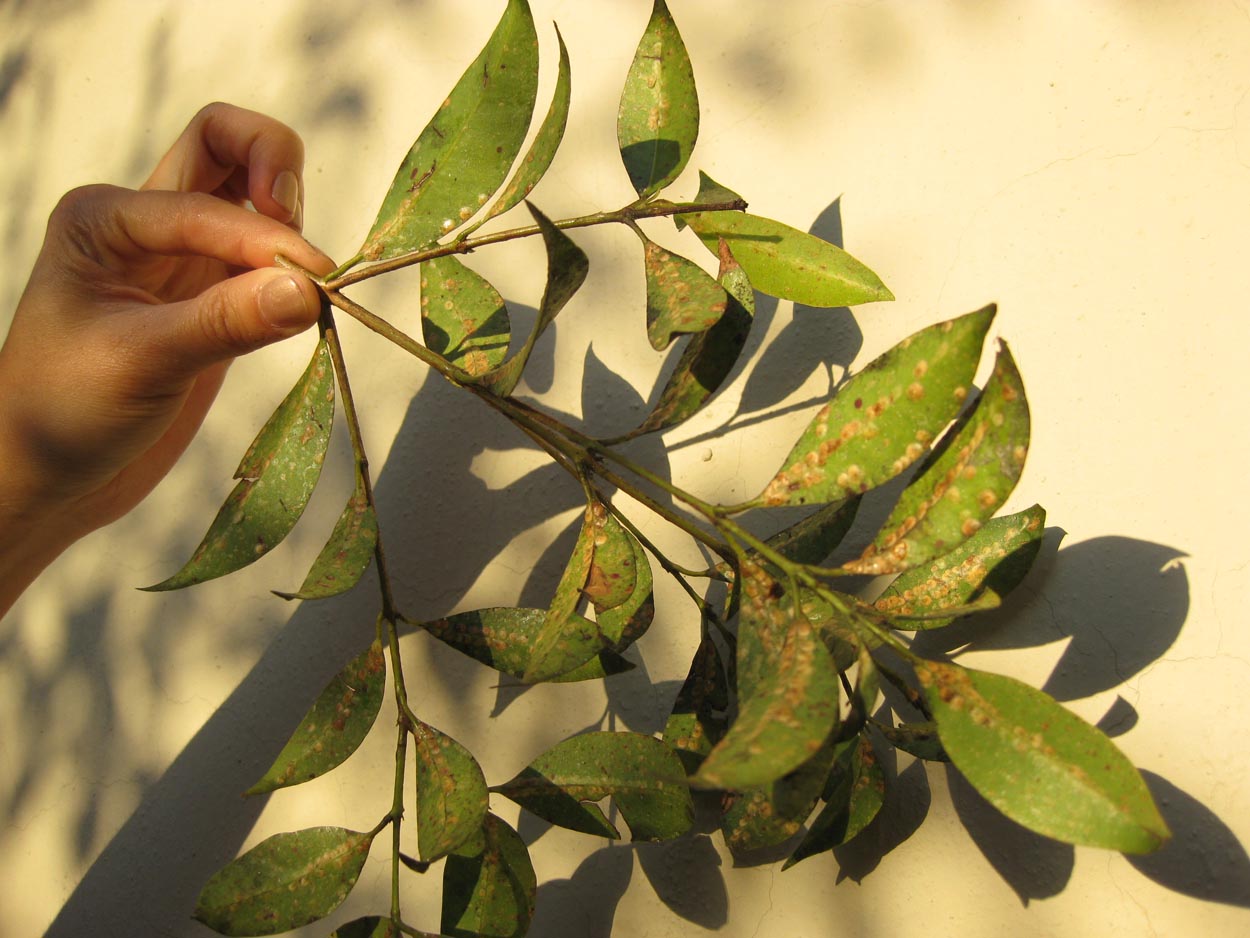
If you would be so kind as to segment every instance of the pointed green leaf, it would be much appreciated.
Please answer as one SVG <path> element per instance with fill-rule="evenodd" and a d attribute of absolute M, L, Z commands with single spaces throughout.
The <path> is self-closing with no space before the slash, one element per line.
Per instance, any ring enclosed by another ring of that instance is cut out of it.
<path fill-rule="evenodd" d="M 919 331 L 872 362 L 839 389 L 830 402 L 818 412 L 764 492 L 751 504 L 776 505 L 837 501 L 875 487 L 898 475 L 923 455 L 929 445 L 957 413 L 966 397 L 980 357 L 982 343 L 994 315 L 993 306 Z"/>
<path fill-rule="evenodd" d="M 244 794 L 254 795 L 302 783 L 325 774 L 345 761 L 361 744 L 376 720 L 384 694 L 386 671 L 385 659 L 380 642 L 375 641 L 366 651 L 348 664 L 323 690 L 264 776 Z"/>
<path fill-rule="evenodd" d="M 482 382 L 500 396 L 509 396 L 517 385 L 534 346 L 538 339 L 584 282 L 588 271 L 588 257 L 568 237 L 531 204 L 526 203 L 541 231 L 546 250 L 548 266 L 546 287 L 540 305 L 538 317 L 523 347 L 502 365 L 483 376 Z"/>
<path fill-rule="evenodd" d="M 1029 443 L 1029 413 L 1022 383 L 1006 344 L 1001 347 L 993 373 L 974 409 L 966 415 L 904 491 L 878 537 L 859 559 L 844 565 L 848 571 L 875 575 L 900 572 L 947 553 L 974 535 L 1011 493 L 1022 471 Z"/>
<path fill-rule="evenodd" d="M 524 676 L 530 660 L 531 650 L 547 616 L 547 610 L 523 608 L 497 607 L 465 612 L 448 617 L 416 624 L 444 643 L 490 667 L 519 679 Z M 609 650 L 603 650 L 580 667 L 554 678 L 552 683 L 559 683 L 599 679 L 632 669 L 636 666 Z M 578 624 L 578 630 L 595 630 L 595 623 Z"/>
<path fill-rule="evenodd" d="M 488 810 L 488 792 L 482 769 L 469 751 L 452 738 L 423 723 L 418 723 L 413 730 L 416 749 L 418 851 L 421 861 L 431 862 L 457 849 L 481 829 Z"/>
<path fill-rule="evenodd" d="M 841 307 L 895 299 L 876 274 L 842 248 L 775 220 L 737 211 L 714 211 L 685 214 L 680 218 L 693 229 L 708 250 L 717 255 L 722 238 L 745 271 L 755 289 L 770 295 L 815 307 Z M 735 194 L 701 174 L 699 201 L 708 202 L 734 198 Z"/>
<path fill-rule="evenodd" d="M 867 736 L 861 735 L 840 745 L 825 791 L 825 806 L 817 816 L 803 840 L 783 866 L 783 870 L 808 857 L 833 849 L 857 836 L 877 814 L 884 802 L 885 778 Z"/>
<path fill-rule="evenodd" d="M 309 366 L 251 444 L 234 476 L 241 480 L 227 498 L 192 557 L 181 570 L 163 582 L 144 588 L 152 592 L 179 589 L 231 573 L 256 561 L 283 540 L 298 521 L 319 478 L 333 421 L 334 405 L 334 377 L 325 339 L 319 341 Z"/>
<path fill-rule="evenodd" d="M 376 515 L 368 499 L 363 478 L 358 472 L 355 490 L 337 521 L 329 539 L 319 554 L 299 591 L 294 593 L 274 591 L 276 595 L 286 599 L 313 599 L 326 598 L 341 594 L 355 586 L 371 563 L 375 549 L 378 529 Z"/>
<path fill-rule="evenodd" d="M 694 772 L 723 736 L 729 723 L 723 712 L 728 708 L 728 687 L 726 674 L 719 650 L 709 636 L 705 635 L 695 653 L 687 676 L 678 694 L 664 730 L 663 739 L 679 756 L 688 774 Z"/>
<path fill-rule="evenodd" d="M 552 101 L 547 114 L 528 151 L 518 165 L 513 177 L 483 218 L 469 230 L 474 230 L 487 220 L 511 209 L 528 196 L 550 167 L 565 132 L 571 100 L 571 71 L 567 49 L 557 26 L 556 32 L 560 53 L 557 79 Z"/>
<path fill-rule="evenodd" d="M 706 332 L 724 316 L 729 297 L 725 289 L 699 266 L 686 258 L 668 251 L 641 235 L 644 246 L 644 263 L 646 278 L 647 336 L 655 350 L 666 349 L 677 334 Z"/>
<path fill-rule="evenodd" d="M 536 876 L 524 841 L 507 823 L 488 813 L 482 828 L 482 836 L 448 857 L 444 871 L 441 931 L 450 938 L 522 938 L 528 930 L 533 915 L 537 889 Z"/>
<path fill-rule="evenodd" d="M 607 509 L 601 527 L 596 534 L 591 565 L 583 592 L 592 603 L 598 613 L 618 607 L 629 599 L 634 591 L 638 576 L 635 547 L 636 540 Z"/>
<path fill-rule="evenodd" d="M 896 726 L 874 723 L 874 725 L 890 743 L 899 749 L 921 759 L 932 761 L 950 762 L 949 758 L 941 744 L 936 723 L 931 721 L 916 723 L 901 723 Z"/>
<path fill-rule="evenodd" d="M 490 39 L 412 146 L 400 166 L 360 252 L 364 260 L 381 260 L 424 247 L 468 221 L 502 184 L 526 136 L 536 99 L 538 70 L 537 36 L 526 0 L 510 0 Z"/>
<path fill-rule="evenodd" d="M 729 800 L 720 822 L 726 844 L 735 855 L 780 844 L 798 832 L 812 811 L 823 789 L 835 756 L 835 746 L 829 738 L 816 754 L 796 769 L 769 784 L 736 793 Z"/>
<path fill-rule="evenodd" d="M 634 583 L 629 597 L 621 603 L 610 608 L 600 609 L 596 602 L 596 622 L 603 638 L 610 646 L 613 652 L 621 652 L 638 640 L 649 629 L 654 617 L 653 575 L 646 552 L 638 540 L 629 534 L 628 538 L 632 556 L 632 566 L 634 574 Z"/>
<path fill-rule="evenodd" d="M 617 124 L 618 144 L 627 173 L 641 201 L 659 191 L 676 178 L 686 165 L 697 138 L 699 122 L 699 106 L 692 68 L 683 40 L 663 0 L 655 0 L 651 17 L 638 46 L 627 76 L 620 101 Z"/>
<path fill-rule="evenodd" d="M 566 739 L 534 760 L 528 767 L 510 781 L 491 790 L 503 794 L 527 810 L 558 826 L 615 839 L 620 835 L 594 803 L 611 796 L 636 841 L 667 840 L 688 831 L 693 819 L 693 807 L 684 769 L 674 752 L 659 739 L 634 733 L 616 732 L 592 732 Z"/>
<path fill-rule="evenodd" d="M 726 735 L 711 752 L 692 781 L 700 787 L 742 789 L 765 785 L 796 769 L 816 753 L 834 727 L 838 718 L 839 684 L 832 657 L 795 601 L 765 569 L 747 561 L 741 565 L 744 598 L 740 615 L 737 655 L 738 716 Z"/>
<path fill-rule="evenodd" d="M 842 541 L 853 524 L 859 508 L 860 498 L 856 496 L 841 502 L 831 503 L 823 506 L 797 523 L 768 538 L 767 543 L 771 547 L 790 559 L 802 564 L 816 565 L 822 563 Z"/>
<path fill-rule="evenodd" d="M 317 827 L 296 832 L 277 834 L 267 839 L 214 874 L 200 894 L 194 918 L 221 934 L 231 936 L 269 935 L 292 930 L 322 918 L 336 910 L 354 886 L 368 854 L 373 835 L 334 827 Z"/>
<path fill-rule="evenodd" d="M 1044 533 L 1045 511 L 1037 504 L 1022 512 L 988 521 L 970 538 L 957 548 L 924 565 L 915 567 L 899 576 L 875 602 L 874 608 L 892 617 L 934 614 L 972 602 L 986 594 L 1004 596 L 1023 580 L 1039 551 Z M 943 627 L 953 621 L 953 615 L 923 620 L 899 620 L 895 627 L 906 629 L 931 629 Z"/>
<path fill-rule="evenodd" d="M 952 762 L 982 796 L 1011 819 L 1037 833 L 1068 843 L 1100 847 L 1127 853 L 1147 853 L 1161 847 L 1171 835 L 1140 775 L 1129 761 L 1101 731 L 1060 706 L 1046 694 L 1012 678 L 935 662 L 923 662 L 915 667 L 937 724 L 940 740 Z"/>
<path fill-rule="evenodd" d="M 490 283 L 453 256 L 429 259 L 421 264 L 421 310 L 423 334 L 427 347 L 472 375 L 481 375 L 499 366 L 507 356 L 511 333 L 510 321 L 503 298 Z"/>

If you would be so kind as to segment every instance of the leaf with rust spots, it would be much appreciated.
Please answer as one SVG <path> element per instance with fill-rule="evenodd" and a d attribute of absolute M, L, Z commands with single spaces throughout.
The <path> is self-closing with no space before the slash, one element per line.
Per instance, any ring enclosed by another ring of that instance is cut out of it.
<path fill-rule="evenodd" d="M 838 307 L 893 300 L 893 295 L 876 274 L 842 248 L 772 219 L 736 211 L 714 211 L 681 215 L 681 225 L 689 225 L 709 251 L 718 255 L 721 241 L 725 241 L 757 291 L 814 307 Z M 700 192 L 695 201 L 706 202 L 737 196 L 700 172 Z"/>
<path fill-rule="evenodd" d="M 421 861 L 432 862 L 459 848 L 482 828 L 488 809 L 488 791 L 482 770 L 470 752 L 454 739 L 423 723 L 418 723 L 412 731 L 416 746 L 416 777 L 418 851 Z"/>
<path fill-rule="evenodd" d="M 255 438 L 234 475 L 240 481 L 223 504 L 205 536 L 185 566 L 167 580 L 144 589 L 152 592 L 179 589 L 231 573 L 253 563 L 283 540 L 299 520 L 319 478 L 333 422 L 334 410 L 334 376 L 325 339 L 318 342 L 309 366 Z"/>
<path fill-rule="evenodd" d="M 420 134 L 400 166 L 371 229 L 359 252 L 364 260 L 381 260 L 424 247 L 467 222 L 502 184 L 526 137 L 536 100 L 538 72 L 538 42 L 531 13 L 525 0 L 511 0 L 487 43 Z"/>
<path fill-rule="evenodd" d="M 835 502 L 879 486 L 903 472 L 926 453 L 930 444 L 960 411 L 978 364 L 984 339 L 995 312 L 992 306 L 920 331 L 882 355 L 845 383 L 813 419 L 763 493 L 743 507 Z"/>
<path fill-rule="evenodd" d="M 1136 854 L 1154 852 L 1172 836 L 1138 771 L 1100 730 L 1063 708 L 1048 695 L 1012 678 L 936 662 L 920 662 L 915 669 L 938 727 L 939 738 L 951 761 L 982 796 L 1012 820 L 1037 833 L 1065 842 Z"/>
<path fill-rule="evenodd" d="M 666 723 L 663 735 L 664 742 L 677 754 L 688 774 L 694 773 L 726 731 L 729 722 L 724 714 L 729 705 L 727 676 L 719 649 L 711 638 L 705 635 L 698 646 L 686 678 L 678 694 Z"/>
<path fill-rule="evenodd" d="M 385 688 L 386 666 L 381 643 L 375 640 L 367 650 L 352 661 L 325 687 L 264 776 L 244 794 L 254 795 L 302 783 L 325 774 L 344 762 L 357 749 L 372 727 L 380 710 Z"/>
<path fill-rule="evenodd" d="M 727 244 L 722 243 L 718 281 L 725 290 L 726 304 L 724 313 L 711 327 L 690 337 L 665 385 L 654 409 L 640 426 L 613 442 L 621 442 L 647 433 L 670 428 L 683 422 L 700 410 L 720 388 L 739 359 L 748 338 L 755 310 L 754 292 L 745 273 L 730 253 Z"/>
<path fill-rule="evenodd" d="M 974 408 L 962 418 L 905 489 L 874 543 L 856 560 L 843 566 L 847 571 L 876 575 L 897 573 L 925 563 L 956 548 L 979 531 L 1010 494 L 1022 472 L 1029 441 L 1029 409 L 1020 377 L 1006 344 L 1001 345 L 993 373 Z"/>
<path fill-rule="evenodd" d="M 452 255 L 428 260 L 421 264 L 421 319 L 426 346 L 473 376 L 484 374 L 499 366 L 507 356 L 511 334 L 510 322 L 504 299 L 490 283 Z"/>
<path fill-rule="evenodd" d="M 652 13 L 627 74 L 618 109 L 617 128 L 618 145 L 627 172 L 641 202 L 661 190 L 676 178 L 687 164 L 698 135 L 699 105 L 692 68 L 684 42 L 663 0 L 655 0 Z"/>
<path fill-rule="evenodd" d="M 373 558 L 378 529 L 376 515 L 368 499 L 363 478 L 358 471 L 355 490 L 337 521 L 329 539 L 319 554 L 298 592 L 292 593 L 273 591 L 280 597 L 286 599 L 319 599 L 340 595 L 355 586 L 368 568 Z"/>
<path fill-rule="evenodd" d="M 548 614 L 546 609 L 495 607 L 459 613 L 445 618 L 415 624 L 446 644 L 488 666 L 519 679 L 523 677 L 530 661 L 531 650 Z M 633 669 L 635 665 L 610 650 L 603 650 L 582 665 L 552 679 L 553 684 L 599 679 Z M 591 631 L 597 629 L 596 623 L 584 622 L 577 625 L 580 630 Z"/>
<path fill-rule="evenodd" d="M 653 588 L 653 576 L 649 560 L 645 550 L 635 537 L 627 533 L 631 552 L 634 581 L 629 597 L 612 608 L 602 608 L 596 603 L 596 621 L 602 636 L 613 652 L 620 653 L 639 639 L 651 625 L 655 610 Z"/>
<path fill-rule="evenodd" d="M 825 805 L 812 823 L 806 835 L 783 866 L 784 870 L 805 859 L 846 843 L 858 835 L 879 812 L 885 797 L 885 779 L 867 735 L 861 735 L 840 744 L 837 748 L 832 769 L 826 782 L 823 798 Z"/>
<path fill-rule="evenodd" d="M 833 659 L 796 601 L 765 569 L 746 561 L 741 565 L 742 595 L 737 650 L 738 716 L 725 736 L 710 753 L 691 783 L 706 788 L 744 789 L 766 785 L 794 770 L 816 754 L 837 723 L 840 689 Z"/>
<path fill-rule="evenodd" d="M 633 594 L 638 577 L 638 571 L 636 566 L 635 537 L 613 516 L 607 512 L 596 533 L 591 566 L 583 592 L 592 603 L 598 613 L 615 608 L 628 600 Z"/>
<path fill-rule="evenodd" d="M 214 874 L 200 894 L 193 917 L 221 934 L 231 936 L 269 935 L 296 929 L 331 914 L 344 900 L 354 886 L 368 854 L 374 835 L 333 827 L 321 827 L 273 835 Z"/>
<path fill-rule="evenodd" d="M 656 350 L 666 349 L 677 334 L 702 333 L 716 324 L 724 315 L 729 299 L 728 293 L 713 277 L 696 264 L 686 258 L 668 251 L 640 234 L 644 247 L 644 264 L 646 279 L 646 308 L 648 339 Z"/>
<path fill-rule="evenodd" d="M 523 347 L 503 364 L 482 376 L 482 383 L 503 398 L 510 395 L 518 384 L 536 342 L 584 282 L 588 271 L 588 258 L 577 245 L 531 204 L 526 204 L 541 231 L 547 255 L 547 280 L 537 319 Z"/>
<path fill-rule="evenodd" d="M 616 839 L 620 834 L 594 803 L 610 796 L 630 829 L 633 841 L 655 841 L 675 838 L 689 829 L 693 820 L 693 805 L 682 763 L 664 742 L 653 737 L 623 732 L 591 732 L 567 739 L 538 757 L 510 782 L 491 788 L 534 814 L 560 827 Z"/>
<path fill-rule="evenodd" d="M 989 520 L 970 538 L 953 550 L 928 563 L 916 567 L 900 575 L 875 602 L 874 608 L 890 617 L 894 626 L 901 629 L 935 629 L 950 624 L 956 616 L 942 612 L 978 601 L 984 596 L 1004 597 L 1021 582 L 1031 567 L 1041 547 L 1045 526 L 1045 511 L 1037 504 L 1022 512 Z M 920 615 L 931 616 L 925 619 L 895 618 Z"/>
<path fill-rule="evenodd" d="M 856 662 L 864 642 L 871 640 L 871 636 L 861 636 L 855 629 L 849 616 L 822 596 L 807 588 L 800 588 L 800 610 L 812 625 L 833 658 L 835 667 L 840 673 L 850 669 Z M 841 593 L 848 606 L 854 606 L 855 598 Z M 878 647 L 879 640 L 870 647 Z"/>
<path fill-rule="evenodd" d="M 481 836 L 449 856 L 444 869 L 441 932 L 450 938 L 522 938 L 528 930 L 533 915 L 537 889 L 536 877 L 525 843 L 509 824 L 488 813 L 481 828 Z"/>
<path fill-rule="evenodd" d="M 949 758 L 941 744 L 936 723 L 932 721 L 915 723 L 900 723 L 894 726 L 878 723 L 873 724 L 886 740 L 897 748 L 917 758 L 929 761 L 950 762 Z"/>

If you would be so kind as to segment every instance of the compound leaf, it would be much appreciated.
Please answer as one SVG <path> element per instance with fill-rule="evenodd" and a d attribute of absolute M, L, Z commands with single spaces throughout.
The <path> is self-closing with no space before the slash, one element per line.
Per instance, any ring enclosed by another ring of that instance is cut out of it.
<path fill-rule="evenodd" d="M 499 366 L 506 359 L 511 335 L 510 319 L 503 298 L 491 284 L 451 255 L 427 260 L 421 264 L 421 309 L 423 336 L 428 347 L 472 375 L 481 375 Z"/>
<path fill-rule="evenodd" d="M 488 791 L 482 770 L 472 754 L 454 739 L 425 723 L 418 723 L 413 730 L 416 749 L 418 853 L 422 861 L 431 862 L 455 850 L 479 832 L 486 818 L 488 807 Z"/>
<path fill-rule="evenodd" d="M 507 823 L 491 814 L 486 814 L 480 835 L 449 856 L 444 869 L 441 932 L 450 938 L 523 938 L 533 916 L 537 887 L 536 877 L 525 842 Z"/>
<path fill-rule="evenodd" d="M 150 592 L 179 589 L 231 573 L 253 563 L 283 540 L 298 521 L 319 478 L 333 422 L 334 406 L 334 377 L 325 339 L 319 341 L 309 366 L 255 438 L 234 474 L 240 481 L 226 499 L 199 546 L 182 569 L 163 582 L 144 588 Z"/>
<path fill-rule="evenodd" d="M 610 796 L 630 829 L 633 841 L 654 841 L 675 838 L 689 829 L 693 820 L 693 805 L 682 763 L 664 741 L 636 733 L 594 732 L 568 738 L 537 758 L 511 781 L 491 789 L 504 795 L 527 810 L 558 826 L 617 840 L 619 833 L 594 803 Z"/>
<path fill-rule="evenodd" d="M 292 930 L 322 918 L 336 910 L 354 886 L 368 854 L 374 835 L 335 827 L 320 827 L 271 836 L 214 874 L 201 892 L 193 917 L 219 933 L 230 936 L 268 935 Z"/>
<path fill-rule="evenodd" d="M 666 349 L 677 334 L 705 332 L 724 316 L 729 298 L 725 289 L 697 264 L 681 256 L 668 251 L 642 235 L 646 281 L 646 308 L 648 337 L 655 350 Z"/>
<path fill-rule="evenodd" d="M 501 19 L 480 54 L 467 69 L 402 161 L 377 217 L 359 252 L 364 260 L 381 260 L 424 247 L 468 221 L 501 185 L 526 136 L 536 99 L 538 72 L 537 38 L 531 13 L 525 0 L 509 0 Z"/>
<path fill-rule="evenodd" d="M 641 202 L 662 189 L 678 176 L 686 165 L 697 138 L 699 122 L 699 106 L 692 68 L 684 42 L 663 0 L 655 0 L 653 10 L 628 72 L 619 105 L 617 125 L 618 146 L 627 172 Z"/>
<path fill-rule="evenodd" d="M 371 563 L 376 545 L 378 529 L 376 514 L 368 499 L 363 476 L 358 471 L 355 490 L 337 521 L 329 539 L 319 554 L 298 592 L 292 593 L 273 591 L 280 597 L 286 599 L 315 599 L 326 598 L 341 594 L 355 586 Z"/>
<path fill-rule="evenodd" d="M 1137 854 L 1156 851 L 1171 835 L 1138 771 L 1102 732 L 1062 707 L 1048 695 L 1012 678 L 936 662 L 917 663 L 916 671 L 937 725 L 940 740 L 952 763 L 987 800 L 1009 818 L 1035 832 L 1061 841 Z"/>
<path fill-rule="evenodd" d="M 357 749 L 372 727 L 380 710 L 385 687 L 386 665 L 381 643 L 375 640 L 365 652 L 351 661 L 323 690 L 264 776 L 244 794 L 251 795 L 267 792 L 305 782 L 325 774 L 342 763 Z"/>

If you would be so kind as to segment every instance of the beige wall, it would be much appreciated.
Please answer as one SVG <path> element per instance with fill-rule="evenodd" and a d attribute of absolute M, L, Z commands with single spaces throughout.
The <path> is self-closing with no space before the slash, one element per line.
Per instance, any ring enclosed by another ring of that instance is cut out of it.
<path fill-rule="evenodd" d="M 853 849 L 780 873 L 777 865 L 734 868 L 716 836 L 638 849 L 525 826 L 542 883 L 537 935 L 895 936 L 1174 936 L 1242 933 L 1250 920 L 1250 756 L 1243 740 L 1250 661 L 1245 432 L 1250 150 L 1250 12 L 1242 2 L 881 2 L 671 0 L 700 80 L 704 124 L 693 167 L 675 191 L 693 194 L 696 165 L 746 194 L 757 211 L 833 237 L 839 205 L 845 245 L 879 272 L 899 299 L 854 316 L 765 304 L 762 373 L 747 372 L 702 419 L 669 435 L 673 478 L 715 500 L 754 494 L 817 400 L 853 353 L 861 364 L 917 327 L 996 300 L 1032 399 L 1035 443 L 1013 507 L 1043 502 L 1054 528 L 1044 564 L 991 629 L 974 632 L 964 660 L 1048 686 L 1088 720 L 1111 716 L 1121 746 L 1147 774 L 1178 837 L 1166 854 L 1143 861 L 1040 841 L 1003 823 L 939 770 L 898 762 L 897 807 Z M 195 543 L 227 489 L 236 458 L 309 354 L 307 337 L 240 363 L 191 453 L 144 507 L 66 553 L 0 626 L 0 935 L 39 935 L 59 913 L 54 935 L 203 935 L 188 916 L 200 884 L 220 863 L 273 832 L 323 823 L 370 827 L 389 799 L 389 733 L 380 730 L 341 771 L 258 804 L 240 800 L 325 680 L 371 631 L 375 601 L 367 586 L 340 600 L 293 609 L 266 592 L 297 584 L 346 492 L 347 441 L 336 436 L 326 482 L 288 546 L 238 576 L 174 595 L 135 592 L 170 572 Z M 122 0 L 12 0 L 0 7 L 0 317 L 12 310 L 51 207 L 66 188 L 95 180 L 135 185 L 200 104 L 220 98 L 272 113 L 300 130 L 308 144 L 308 236 L 340 257 L 357 246 L 400 155 L 489 32 L 501 3 L 418 0 L 353 4 L 295 0 L 161 4 Z M 577 491 L 523 447 L 519 436 L 366 333 L 346 331 L 405 606 L 416 616 L 543 597 L 559 559 L 546 548 L 570 523 Z M 476 750 L 491 781 L 506 779 L 542 748 L 613 713 L 611 726 L 656 732 L 696 637 L 679 595 L 664 590 L 657 624 L 640 647 L 656 691 L 635 674 L 607 686 L 497 691 L 495 677 L 414 635 L 405 641 L 417 711 Z M 593 279 L 548 340 L 528 388 L 550 406 L 624 429 L 648 395 L 658 366 L 642 335 L 637 250 L 624 232 L 588 233 Z M 615 98 L 649 5 L 643 0 L 533 0 L 544 43 L 556 18 L 573 54 L 575 104 L 566 146 L 535 200 L 552 215 L 623 205 L 630 193 L 614 149 Z M 483 264 L 519 304 L 537 300 L 529 248 Z M 335 922 L 386 907 L 387 874 L 381 849 Z M 414 330 L 417 305 L 410 278 L 358 294 Z M 437 925 L 437 882 L 411 882 L 411 920 Z M 783 415 L 712 444 L 703 435 L 777 411 Z"/>

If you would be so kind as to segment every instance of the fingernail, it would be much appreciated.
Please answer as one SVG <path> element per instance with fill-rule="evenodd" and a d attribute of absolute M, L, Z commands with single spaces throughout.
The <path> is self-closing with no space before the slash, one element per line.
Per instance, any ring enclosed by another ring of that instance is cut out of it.
<path fill-rule="evenodd" d="M 271 192 L 272 196 L 286 211 L 291 219 L 296 219 L 299 207 L 299 180 L 293 171 L 285 170 L 275 178 Z"/>
<path fill-rule="evenodd" d="M 318 311 L 311 306 L 298 280 L 291 273 L 273 277 L 262 286 L 258 299 L 260 312 L 265 321 L 281 332 L 291 334 L 305 330 L 315 319 Z"/>

